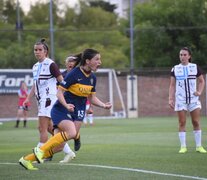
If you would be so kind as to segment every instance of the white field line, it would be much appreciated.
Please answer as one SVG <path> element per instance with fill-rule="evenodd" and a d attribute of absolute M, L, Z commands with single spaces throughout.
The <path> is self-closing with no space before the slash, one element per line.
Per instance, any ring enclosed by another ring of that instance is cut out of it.
<path fill-rule="evenodd" d="M 165 173 L 154 171 L 145 170 L 141 169 L 129 168 L 120 167 L 112 166 L 96 165 L 86 164 L 75 164 L 72 163 L 68 164 L 62 164 L 60 165 L 69 166 L 76 166 L 87 167 L 100 168 L 116 170 L 120 170 L 127 171 L 143 173 L 148 174 L 153 174 L 163 176 L 167 176 L 183 178 L 197 180 L 207 180 L 207 178 L 194 176 L 191 176 L 179 174 Z M 4 163 L 0 162 L 0 165 L 20 165 L 17 163 L 12 163 L 6 162 Z M 51 165 L 57 165 L 60 163 L 48 163 Z"/>

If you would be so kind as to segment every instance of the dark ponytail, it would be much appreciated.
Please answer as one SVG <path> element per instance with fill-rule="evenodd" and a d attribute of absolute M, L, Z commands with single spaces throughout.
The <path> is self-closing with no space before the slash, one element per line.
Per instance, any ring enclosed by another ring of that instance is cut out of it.
<path fill-rule="evenodd" d="M 46 39 L 44 38 L 43 37 L 40 41 L 43 45 L 46 50 L 49 51 L 49 48 L 46 42 Z"/>
<path fill-rule="evenodd" d="M 76 57 L 76 61 L 75 65 L 76 67 L 79 63 L 80 65 L 80 63 L 82 59 L 82 53 L 78 53 L 80 54 L 73 55 Z"/>

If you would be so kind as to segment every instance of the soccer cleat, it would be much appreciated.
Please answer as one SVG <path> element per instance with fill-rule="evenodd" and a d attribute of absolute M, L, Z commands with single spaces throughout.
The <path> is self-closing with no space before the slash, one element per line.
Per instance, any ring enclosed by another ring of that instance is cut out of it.
<path fill-rule="evenodd" d="M 64 159 L 59 162 L 60 163 L 68 163 L 69 162 L 77 156 L 75 154 L 72 150 L 70 153 L 66 153 Z"/>
<path fill-rule="evenodd" d="M 77 151 L 79 150 L 81 146 L 80 137 L 79 135 L 79 138 L 74 140 L 74 150 Z"/>
<path fill-rule="evenodd" d="M 51 157 L 44 158 L 43 161 L 46 162 L 52 161 L 53 157 L 54 156 L 49 156 Z"/>
<path fill-rule="evenodd" d="M 44 153 L 39 147 L 35 147 L 33 150 L 33 152 L 38 162 L 38 163 L 42 163 L 45 161 L 43 159 Z"/>
<path fill-rule="evenodd" d="M 22 157 L 21 159 L 20 157 L 19 164 L 27 170 L 38 170 L 38 168 L 36 168 L 32 165 L 31 161 L 27 160 L 26 160 Z"/>
<path fill-rule="evenodd" d="M 179 151 L 179 153 L 183 154 L 187 152 L 187 148 L 185 147 L 181 147 Z"/>
<path fill-rule="evenodd" d="M 196 152 L 203 153 L 207 153 L 207 151 L 201 146 L 196 148 Z"/>
<path fill-rule="evenodd" d="M 51 157 L 43 158 L 44 163 L 47 162 L 48 162 L 52 161 L 53 157 L 54 156 L 49 156 Z M 34 161 L 31 163 L 40 163 L 38 161 Z"/>

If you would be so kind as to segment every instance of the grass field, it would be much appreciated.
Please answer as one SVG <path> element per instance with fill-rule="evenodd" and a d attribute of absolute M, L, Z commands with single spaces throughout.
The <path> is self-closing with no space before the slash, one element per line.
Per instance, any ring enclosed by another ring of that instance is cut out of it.
<path fill-rule="evenodd" d="M 165 180 L 198 179 L 200 180 L 207 179 L 207 154 L 200 154 L 195 152 L 195 145 L 192 131 L 192 127 L 189 119 L 187 126 L 187 137 L 188 153 L 184 154 L 178 154 L 179 144 L 177 129 L 178 124 L 176 116 L 169 118 L 150 118 L 128 119 L 117 119 L 95 120 L 95 125 L 92 127 L 89 126 L 81 128 L 81 135 L 82 147 L 77 153 L 77 158 L 65 165 L 61 165 L 57 162 L 63 158 L 63 152 L 58 153 L 54 156 L 53 161 L 42 164 L 35 164 L 40 169 L 37 171 L 29 171 L 22 168 L 18 163 L 20 157 L 32 152 L 31 149 L 37 144 L 38 140 L 37 121 L 29 121 L 28 128 L 14 128 L 15 122 L 3 122 L 3 125 L 0 125 L 0 179 L 3 180 L 43 180 L 50 180 L 54 179 L 63 180 L 123 180 Z M 203 140 L 203 146 L 207 148 L 207 122 L 205 117 L 202 118 Z M 73 140 L 70 144 L 73 149 Z"/>

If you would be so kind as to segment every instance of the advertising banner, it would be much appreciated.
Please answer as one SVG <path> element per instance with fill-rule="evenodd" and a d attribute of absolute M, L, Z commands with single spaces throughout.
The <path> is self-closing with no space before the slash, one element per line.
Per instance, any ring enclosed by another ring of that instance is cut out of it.
<path fill-rule="evenodd" d="M 22 81 L 24 81 L 27 85 L 29 89 L 32 87 L 33 83 L 33 79 L 32 70 L 22 69 L 17 69 L 19 70 L 13 69 L 0 69 L 0 94 L 6 94 L 17 93 L 17 92 L 20 87 L 21 80 Z"/>

